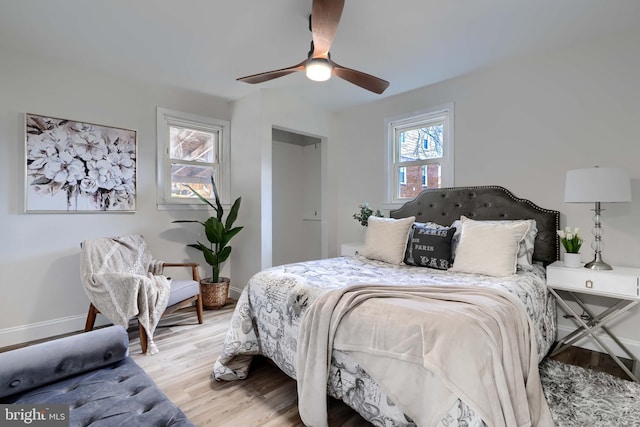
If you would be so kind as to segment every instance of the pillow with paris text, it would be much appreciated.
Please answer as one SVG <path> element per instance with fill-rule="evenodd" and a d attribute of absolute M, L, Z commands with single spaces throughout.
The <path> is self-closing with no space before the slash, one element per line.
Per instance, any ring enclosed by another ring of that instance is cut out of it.
<path fill-rule="evenodd" d="M 446 270 L 450 268 L 452 251 L 451 250 L 452 238 L 456 230 L 455 228 L 445 227 L 436 224 L 414 223 L 411 228 L 404 259 L 405 264 L 424 267 Z"/>

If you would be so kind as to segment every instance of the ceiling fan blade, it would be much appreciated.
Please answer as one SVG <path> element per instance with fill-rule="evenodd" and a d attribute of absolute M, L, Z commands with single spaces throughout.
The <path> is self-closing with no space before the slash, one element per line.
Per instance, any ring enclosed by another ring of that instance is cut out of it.
<path fill-rule="evenodd" d="M 239 78 L 236 80 L 252 84 L 260 83 L 281 77 L 298 71 L 304 71 L 307 59 L 299 64 L 289 67 L 256 74 Z"/>
<path fill-rule="evenodd" d="M 314 48 L 313 55 L 314 58 L 320 57 L 325 58 L 327 57 L 334 39 L 344 6 L 344 0 L 313 0 L 311 18 L 311 28 Z"/>
<path fill-rule="evenodd" d="M 332 61 L 333 65 L 333 74 L 349 82 L 372 92 L 379 94 L 383 93 L 389 85 L 388 81 L 379 78 L 363 72 L 341 66 Z"/>

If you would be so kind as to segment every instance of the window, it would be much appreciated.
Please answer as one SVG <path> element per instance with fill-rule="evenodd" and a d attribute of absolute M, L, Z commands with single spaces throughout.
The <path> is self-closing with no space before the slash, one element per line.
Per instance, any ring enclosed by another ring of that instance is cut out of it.
<path fill-rule="evenodd" d="M 165 109 L 157 108 L 158 179 L 158 208 L 173 208 L 186 205 L 203 206 L 197 197 L 188 189 L 186 184 L 195 189 L 202 195 L 210 199 L 214 199 L 211 177 L 215 180 L 219 195 L 224 204 L 229 203 L 229 122 Z"/>
<path fill-rule="evenodd" d="M 413 198 L 426 188 L 437 188 L 453 186 L 454 171 L 453 166 L 453 103 L 445 106 L 392 119 L 386 121 L 388 145 L 387 194 L 385 208 L 392 209 Z"/>
<path fill-rule="evenodd" d="M 402 166 L 399 170 L 399 183 L 402 184 L 406 184 L 406 168 L 402 168 Z"/>

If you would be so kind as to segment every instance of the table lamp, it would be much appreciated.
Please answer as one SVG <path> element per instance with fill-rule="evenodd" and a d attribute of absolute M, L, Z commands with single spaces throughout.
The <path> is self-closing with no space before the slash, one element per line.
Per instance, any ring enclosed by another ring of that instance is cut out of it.
<path fill-rule="evenodd" d="M 612 270 L 611 266 L 602 260 L 602 248 L 603 250 L 601 219 L 601 203 L 631 202 L 630 176 L 626 170 L 618 168 L 602 167 L 578 169 L 567 171 L 566 176 L 564 201 L 570 203 L 595 203 L 594 216 L 594 227 L 593 231 L 594 239 L 591 246 L 595 253 L 594 260 L 588 263 L 583 267 L 595 270 Z"/>

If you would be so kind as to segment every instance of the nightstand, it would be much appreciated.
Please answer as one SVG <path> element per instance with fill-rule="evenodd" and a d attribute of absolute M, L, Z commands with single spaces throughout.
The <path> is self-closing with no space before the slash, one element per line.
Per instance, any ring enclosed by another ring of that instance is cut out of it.
<path fill-rule="evenodd" d="M 631 352 L 605 325 L 640 303 L 640 269 L 614 266 L 612 270 L 607 271 L 565 267 L 562 262 L 557 261 L 547 267 L 547 287 L 564 311 L 572 316 L 578 324 L 578 328 L 558 342 L 551 351 L 551 357 L 563 351 L 582 338 L 588 336 L 594 339 L 614 360 L 629 377 L 638 382 L 638 377 L 628 369 L 596 332 L 601 329 L 633 360 L 634 370 L 639 362 Z M 580 297 L 585 295 L 595 295 L 604 297 L 612 303 L 603 312 L 596 314 L 584 303 Z M 584 319 L 567 304 L 568 299 L 574 301 L 590 316 Z"/>
<path fill-rule="evenodd" d="M 340 255 L 343 256 L 352 256 L 359 255 L 364 245 L 363 243 L 342 243 L 341 246 Z"/>

